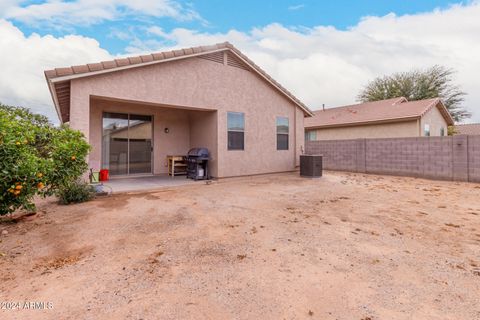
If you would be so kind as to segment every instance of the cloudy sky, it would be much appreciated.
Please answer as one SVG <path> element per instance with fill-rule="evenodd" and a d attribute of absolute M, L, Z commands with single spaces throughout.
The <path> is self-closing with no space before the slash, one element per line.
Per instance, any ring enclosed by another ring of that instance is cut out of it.
<path fill-rule="evenodd" d="M 46 69 L 100 61 L 122 56 L 230 41 L 313 109 L 354 103 L 358 93 L 369 80 L 382 75 L 440 64 L 456 70 L 455 80 L 468 95 L 464 105 L 474 114 L 467 122 L 480 122 L 480 1 L 407 1 L 403 0 L 387 1 L 370 0 L 304 1 L 271 0 L 257 1 L 191 0 L 187 1 L 163 0 L 0 0 L 0 102 L 30 107 L 34 111 L 48 115 L 53 121 L 58 122 L 43 73 Z"/>

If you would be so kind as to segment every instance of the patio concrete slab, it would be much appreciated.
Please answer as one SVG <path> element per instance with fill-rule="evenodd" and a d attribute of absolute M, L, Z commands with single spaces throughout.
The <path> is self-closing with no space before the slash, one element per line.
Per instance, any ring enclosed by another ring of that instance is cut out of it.
<path fill-rule="evenodd" d="M 113 193 L 118 193 L 140 191 L 146 191 L 169 187 L 193 184 L 204 184 L 206 181 L 195 181 L 191 179 L 187 179 L 186 176 L 178 176 L 174 177 L 162 175 L 156 176 L 133 177 L 119 178 L 115 178 L 110 180 L 103 183 L 104 186 L 106 186 L 105 191 L 110 191 Z"/>

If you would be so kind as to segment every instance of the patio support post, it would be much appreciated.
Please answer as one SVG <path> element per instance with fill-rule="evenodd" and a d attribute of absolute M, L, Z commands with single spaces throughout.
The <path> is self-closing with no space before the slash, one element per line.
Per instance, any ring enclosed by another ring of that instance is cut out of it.
<path fill-rule="evenodd" d="M 84 134 L 87 141 L 91 141 L 89 126 L 90 126 L 90 97 L 86 94 L 81 95 L 72 95 L 71 98 L 70 113 L 70 117 L 69 126 L 73 129 L 78 130 Z M 89 157 L 87 154 L 87 162 L 90 166 Z"/>

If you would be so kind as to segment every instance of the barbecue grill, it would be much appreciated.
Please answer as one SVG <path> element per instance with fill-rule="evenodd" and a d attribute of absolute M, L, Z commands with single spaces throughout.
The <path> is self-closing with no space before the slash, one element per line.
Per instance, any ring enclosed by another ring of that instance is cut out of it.
<path fill-rule="evenodd" d="M 187 165 L 187 177 L 196 180 L 209 180 L 208 167 L 208 161 L 211 157 L 207 148 L 192 148 L 184 158 Z"/>

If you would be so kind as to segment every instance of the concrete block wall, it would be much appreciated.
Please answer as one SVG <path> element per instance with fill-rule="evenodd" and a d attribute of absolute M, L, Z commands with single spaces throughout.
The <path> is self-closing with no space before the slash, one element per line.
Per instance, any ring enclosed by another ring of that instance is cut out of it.
<path fill-rule="evenodd" d="M 356 140 L 340 140 L 330 141 L 327 140 L 323 141 L 306 141 L 306 154 L 324 154 L 323 163 L 323 168 L 331 168 L 332 170 L 349 171 L 356 171 L 357 167 L 356 144 Z"/>
<path fill-rule="evenodd" d="M 480 182 L 480 135 L 468 136 L 468 173 L 469 181 L 474 182 Z"/>
<path fill-rule="evenodd" d="M 324 158 L 323 167 L 328 170 L 335 170 L 394 175 L 420 177 L 432 179 L 480 182 L 480 136 L 473 136 L 460 135 L 451 137 L 431 137 L 341 140 L 317 141 L 306 141 L 306 154 L 322 154 Z"/>

